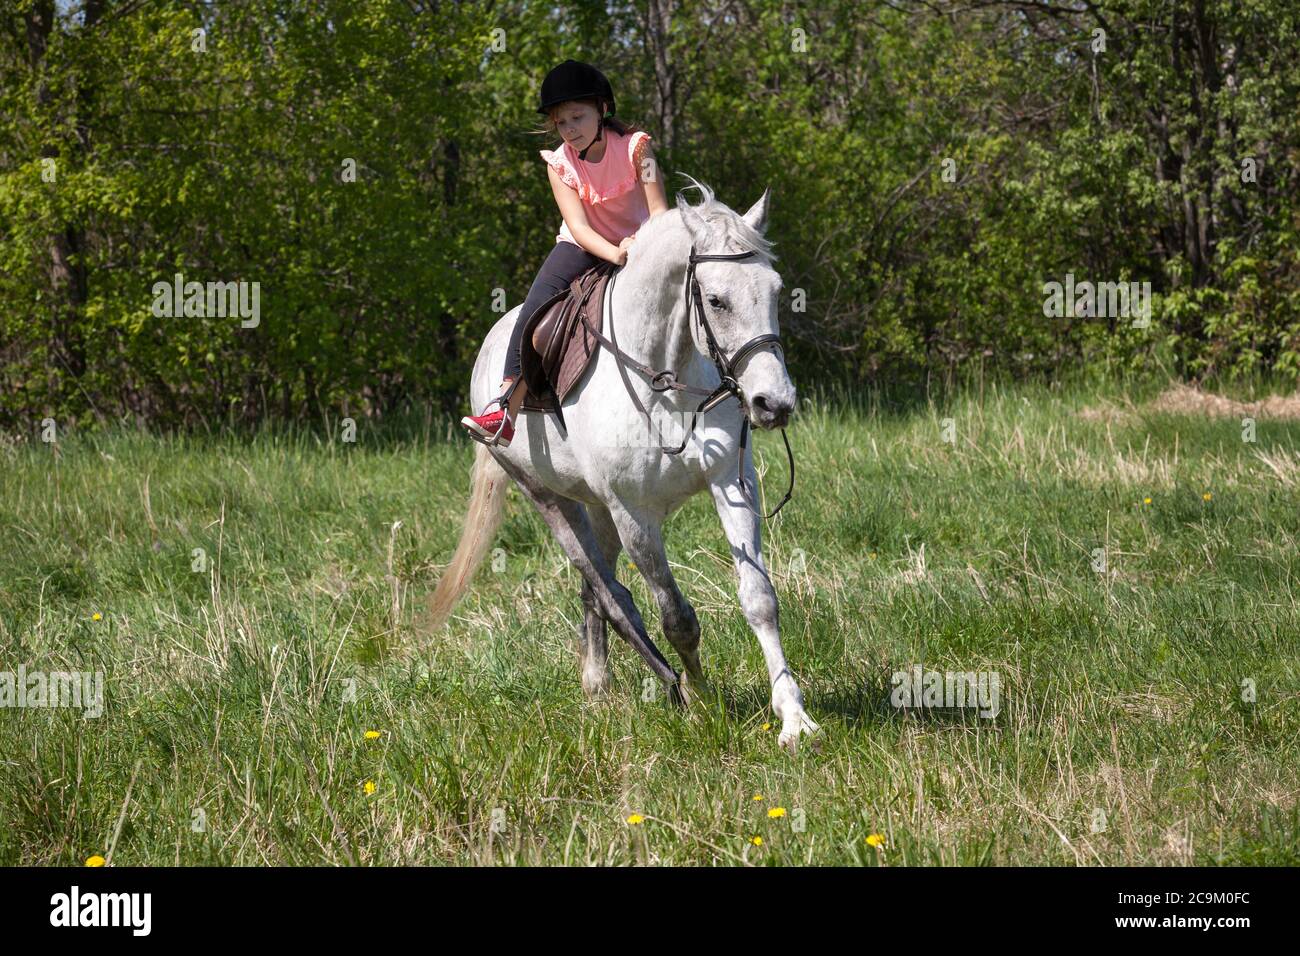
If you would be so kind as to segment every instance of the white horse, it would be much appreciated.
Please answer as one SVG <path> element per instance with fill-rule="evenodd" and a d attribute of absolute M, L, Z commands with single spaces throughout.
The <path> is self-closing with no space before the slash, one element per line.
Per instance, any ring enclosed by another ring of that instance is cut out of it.
<path fill-rule="evenodd" d="M 741 449 L 743 414 L 759 429 L 784 427 L 797 401 L 782 357 L 770 348 L 778 335 L 777 298 L 782 285 L 765 232 L 770 190 L 743 217 L 716 200 L 709 187 L 696 183 L 705 198 L 695 207 L 678 195 L 677 206 L 644 222 L 608 292 L 602 333 L 633 360 L 656 370 L 674 370 L 678 382 L 708 393 L 725 381 L 711 357 L 710 337 L 730 366 L 732 391 L 741 401 L 726 400 L 700 415 L 698 428 L 685 435 L 698 402 L 689 391 L 651 389 L 650 378 L 602 347 L 561 406 L 567 432 L 550 412 L 521 411 L 509 447 L 477 445 L 470 502 L 460 543 L 429 604 L 429 630 L 441 628 L 490 547 L 501 520 L 508 475 L 532 501 L 581 576 L 585 619 L 579 627 L 582 689 L 593 698 L 609 689 L 606 622 L 645 659 L 674 701 L 688 703 L 705 684 L 698 653 L 700 629 L 694 609 L 680 591 L 669 568 L 660 526 L 691 497 L 709 490 L 734 557 L 742 609 L 761 646 L 769 674 L 772 708 L 783 723 L 778 744 L 794 753 L 801 738 L 820 729 L 805 712 L 801 691 L 787 665 L 778 630 L 778 600 L 761 554 L 760 519 L 746 501 L 758 494 L 751 446 Z M 663 630 L 686 669 L 681 678 L 654 646 L 630 593 L 614 576 L 619 549 L 624 547 L 658 603 Z M 472 373 L 471 406 L 481 408 L 494 398 L 518 307 L 497 321 L 482 346 Z M 693 270 L 705 318 L 692 322 L 688 278 Z M 632 392 L 658 420 L 655 430 L 633 403 Z M 653 433 L 665 422 L 678 424 L 677 432 L 664 436 Z M 665 454 L 662 444 L 673 448 L 688 440 L 681 454 Z M 698 261 L 710 255 L 730 256 L 730 261 Z M 743 457 L 743 486 L 737 461 Z"/>

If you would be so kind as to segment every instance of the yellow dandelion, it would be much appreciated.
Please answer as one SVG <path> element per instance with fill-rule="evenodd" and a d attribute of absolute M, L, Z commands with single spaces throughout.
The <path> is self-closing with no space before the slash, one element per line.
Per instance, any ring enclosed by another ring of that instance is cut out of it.
<path fill-rule="evenodd" d="M 104 857 L 96 854 L 89 857 L 85 862 L 85 866 L 90 867 L 103 867 L 106 861 Z"/>
<path fill-rule="evenodd" d="M 756 846 L 761 846 L 763 842 L 762 837 L 756 835 L 751 838 L 751 843 Z"/>
<path fill-rule="evenodd" d="M 364 786 L 364 790 L 367 795 L 373 795 L 376 791 L 376 784 L 372 781 L 367 781 Z"/>
<path fill-rule="evenodd" d="M 786 810 L 781 807 L 774 807 L 769 809 L 767 814 L 769 818 L 780 818 L 786 816 Z"/>
<path fill-rule="evenodd" d="M 752 798 L 753 801 L 761 801 L 765 798 L 760 794 L 755 794 Z"/>
<path fill-rule="evenodd" d="M 865 842 L 875 848 L 879 849 L 883 848 L 886 842 L 884 835 L 879 833 L 872 833 L 865 838 Z"/>
<path fill-rule="evenodd" d="M 770 723 L 765 722 L 762 726 L 762 731 L 768 731 L 771 727 Z"/>
<path fill-rule="evenodd" d="M 626 823 L 633 826 L 642 824 L 644 820 L 643 816 L 634 812 L 626 818 Z"/>
<path fill-rule="evenodd" d="M 372 740 L 377 739 L 381 737 L 381 732 L 375 730 L 365 731 L 364 737 L 368 740 Z"/>
<path fill-rule="evenodd" d="M 92 621 L 98 621 L 102 620 L 102 614 L 99 612 L 94 612 L 92 615 Z"/>
<path fill-rule="evenodd" d="M 1144 497 L 1143 502 L 1144 504 L 1148 505 L 1152 503 L 1152 498 L 1150 497 Z"/>
<path fill-rule="evenodd" d="M 877 552 L 871 552 L 869 558 L 873 560 L 877 558 Z"/>
<path fill-rule="evenodd" d="M 1204 501 L 1210 501 L 1212 498 L 1212 493 L 1207 492 L 1202 495 Z"/>

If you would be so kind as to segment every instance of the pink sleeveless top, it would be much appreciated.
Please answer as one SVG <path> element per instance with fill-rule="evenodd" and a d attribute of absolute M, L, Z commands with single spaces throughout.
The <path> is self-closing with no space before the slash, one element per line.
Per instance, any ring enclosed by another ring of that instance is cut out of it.
<path fill-rule="evenodd" d="M 623 239 L 634 234 L 650 216 L 639 172 L 634 163 L 634 156 L 642 141 L 651 141 L 649 133 L 640 130 L 625 137 L 605 126 L 602 134 L 607 141 L 604 154 L 599 162 L 580 161 L 575 150 L 566 142 L 557 151 L 543 150 L 539 153 L 545 161 L 556 169 L 565 183 L 577 191 L 584 204 L 588 223 L 602 237 L 616 245 Z M 563 223 L 555 240 L 578 244 L 570 232 L 567 223 Z"/>

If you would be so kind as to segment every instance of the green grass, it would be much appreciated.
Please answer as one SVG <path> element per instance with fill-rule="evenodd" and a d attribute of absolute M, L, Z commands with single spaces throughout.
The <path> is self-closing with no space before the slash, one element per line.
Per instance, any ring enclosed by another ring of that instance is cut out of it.
<path fill-rule="evenodd" d="M 112 864 L 1085 864 L 1300 864 L 1300 612 L 1300 424 L 1261 420 L 1255 445 L 1241 442 L 1239 421 L 1141 414 L 1113 423 L 1079 418 L 1079 408 L 1127 396 L 1140 406 L 1159 384 L 1054 387 L 981 387 L 933 401 L 835 395 L 807 399 L 790 432 L 800 472 L 795 500 L 765 529 L 765 553 L 780 597 L 783 645 L 825 742 L 792 758 L 778 750 L 761 655 L 738 606 L 727 546 L 706 495 L 696 499 L 667 526 L 670 558 L 700 617 L 715 698 L 685 715 L 641 694 L 648 671 L 612 634 L 613 695 L 600 703 L 583 699 L 574 648 L 581 605 L 578 579 L 530 506 L 512 490 L 495 565 L 485 564 L 447 630 L 429 642 L 415 638 L 411 623 L 458 540 L 473 447 L 444 421 L 361 428 L 353 445 L 305 429 L 177 438 L 125 431 L 0 446 L 0 669 L 104 671 L 107 710 L 96 720 L 69 709 L 0 709 L 0 864 L 75 864 L 112 849 Z M 949 710 L 910 716 L 890 706 L 891 674 L 911 666 L 1000 673 L 1003 707 L 993 721 Z M 780 438 L 759 436 L 760 472 L 772 501 L 785 486 Z M 622 557 L 619 569 L 666 653 L 646 589 Z M 1093 570 L 1093 549 L 1106 548 L 1107 572 Z M 194 548 L 204 549 L 209 569 L 192 571 Z M 955 442 L 940 440 L 945 417 L 955 420 Z M 883 853 L 864 842 L 869 833 L 885 834 Z"/>

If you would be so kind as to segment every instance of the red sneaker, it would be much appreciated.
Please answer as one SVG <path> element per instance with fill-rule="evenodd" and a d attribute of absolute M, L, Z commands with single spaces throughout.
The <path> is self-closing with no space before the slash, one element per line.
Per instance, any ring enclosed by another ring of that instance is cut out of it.
<path fill-rule="evenodd" d="M 477 416 L 464 416 L 460 422 L 471 431 L 472 436 L 485 443 L 508 447 L 514 435 L 514 428 L 504 409 L 499 408 L 494 411 Z"/>

